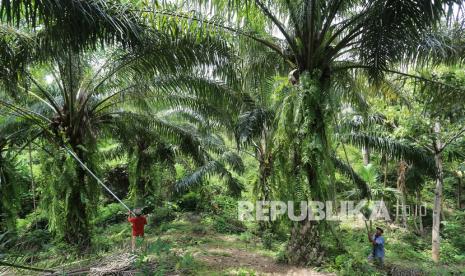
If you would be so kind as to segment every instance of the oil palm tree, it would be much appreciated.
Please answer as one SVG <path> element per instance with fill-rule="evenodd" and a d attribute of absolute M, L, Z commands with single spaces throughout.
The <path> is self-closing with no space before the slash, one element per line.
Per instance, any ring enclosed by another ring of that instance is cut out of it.
<path fill-rule="evenodd" d="M 0 42 L 2 54 L 1 79 L 13 98 L 9 100 L 2 96 L 1 102 L 11 115 L 18 118 L 35 138 L 41 138 L 53 143 L 57 148 L 68 147 L 90 168 L 96 152 L 96 141 L 118 131 L 122 121 L 140 121 L 141 117 L 130 106 L 142 107 L 150 91 L 152 96 L 164 94 L 172 89 L 180 89 L 185 92 L 171 97 L 170 103 L 190 103 L 193 109 L 205 108 L 198 104 L 205 98 L 194 98 L 185 93 L 195 91 L 206 97 L 222 85 L 217 81 L 211 81 L 220 66 L 225 64 L 228 56 L 227 45 L 218 38 L 188 36 L 186 32 L 176 31 L 175 26 L 166 26 L 163 34 L 154 27 L 150 28 L 131 10 L 134 6 L 118 2 L 96 1 L 77 2 L 73 1 L 2 1 L 0 15 L 2 23 Z M 63 190 L 65 196 L 51 201 L 65 201 L 63 231 L 65 240 L 84 249 L 90 242 L 86 197 L 91 200 L 92 183 L 87 178 L 83 169 L 69 162 L 65 155 L 56 155 L 63 160 L 51 162 L 68 171 L 73 180 Z M 102 46 L 109 47 L 115 44 L 120 50 L 106 61 L 99 58 L 89 59 L 89 53 Z M 47 63 L 48 77 L 53 82 L 48 84 L 38 79 L 37 68 Z M 215 99 L 224 100 L 218 92 Z"/>
<path fill-rule="evenodd" d="M 384 1 L 343 1 L 339 0 L 329 1 L 226 1 L 208 1 L 208 6 L 214 6 L 218 12 L 230 4 L 231 20 L 237 20 L 243 31 L 234 33 L 247 37 L 266 45 L 278 53 L 292 65 L 299 83 L 296 87 L 301 103 L 294 108 L 299 108 L 299 118 L 294 125 L 300 128 L 295 134 L 297 138 L 293 140 L 301 153 L 301 168 L 305 174 L 314 200 L 325 200 L 333 197 L 331 184 L 334 170 L 331 160 L 330 127 L 337 102 L 331 89 L 333 80 L 350 69 L 360 68 L 366 71 L 373 81 L 380 80 L 386 72 L 392 72 L 392 66 L 397 62 L 409 62 L 422 34 L 439 21 L 444 13 L 444 6 L 452 1 Z M 301 255 L 294 260 L 300 263 L 312 262 L 309 258 L 311 248 L 319 248 L 317 244 L 304 248 L 293 248 L 294 255 Z M 290 239 L 299 239 L 295 244 L 309 244 L 305 239 L 317 233 L 294 231 L 301 234 Z M 269 25 L 284 38 L 281 44 L 269 39 Z M 206 25 L 211 24 L 218 28 L 217 22 L 210 22 L 207 14 L 203 16 L 188 14 L 187 17 L 193 17 Z M 236 22 L 229 21 L 223 29 L 229 30 Z M 176 13 L 163 16 L 186 17 L 186 14 Z M 316 231 L 318 227 L 306 227 L 305 229 Z M 253 14 L 255 21 L 246 20 Z M 262 26 L 252 22 L 263 22 Z"/>
<path fill-rule="evenodd" d="M 48 75 L 52 80 L 49 84 L 36 78 L 44 76 L 43 72 L 36 73 L 32 67 L 22 73 L 24 82 L 19 82 L 20 93 L 14 95 L 24 97 L 18 100 L 2 98 L 1 103 L 11 115 L 20 119 L 28 129 L 28 133 L 35 133 L 35 138 L 43 138 L 59 148 L 66 147 L 72 150 L 88 167 L 92 167 L 92 161 L 96 151 L 97 140 L 102 137 L 107 137 L 117 132 L 121 122 L 142 121 L 141 116 L 133 109 L 137 107 L 143 108 L 149 96 L 154 97 L 176 87 L 186 93 L 185 87 L 190 83 L 190 91 L 197 91 L 199 95 L 211 94 L 219 86 L 217 81 L 213 81 L 204 75 L 200 76 L 198 67 L 203 66 L 213 68 L 224 61 L 220 48 L 210 46 L 206 50 L 199 41 L 180 37 L 173 39 L 166 36 L 138 52 L 129 52 L 117 50 L 106 61 L 88 54 L 70 51 L 55 58 L 53 65 L 47 67 Z M 69 174 L 64 174 L 71 177 L 63 191 L 64 198 L 58 193 L 51 194 L 58 196 L 51 201 L 64 201 L 64 215 L 63 231 L 65 240 L 72 244 L 79 245 L 81 249 L 86 248 L 90 243 L 88 210 L 89 206 L 84 198 L 90 201 L 95 198 L 95 185 L 87 178 L 84 169 L 71 163 L 65 155 L 60 155 L 62 160 L 55 163 L 63 170 L 68 170 Z M 197 57 L 196 51 L 201 51 L 202 55 Z M 196 102 L 188 99 L 183 102 Z M 141 68 L 146 71 L 141 75 Z M 13 39 L 12 44 L 18 42 Z M 195 67 L 196 73 L 192 73 Z"/>

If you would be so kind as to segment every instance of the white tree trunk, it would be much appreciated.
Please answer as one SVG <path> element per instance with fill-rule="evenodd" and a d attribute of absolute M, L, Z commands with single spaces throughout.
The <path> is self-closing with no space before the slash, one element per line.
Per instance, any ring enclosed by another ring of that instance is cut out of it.
<path fill-rule="evenodd" d="M 365 146 L 362 147 L 362 150 L 363 162 L 366 167 L 370 162 L 370 151 L 369 147 L 365 145 Z"/>
<path fill-rule="evenodd" d="M 420 232 L 418 226 L 417 221 L 419 209 L 419 207 L 417 203 L 415 203 L 415 206 L 414 211 L 410 212 L 413 214 L 413 224 L 416 232 L 418 233 Z"/>
<path fill-rule="evenodd" d="M 457 209 L 461 209 L 462 207 L 462 176 L 461 172 L 457 172 Z"/>
<path fill-rule="evenodd" d="M 408 227 L 407 222 L 407 214 L 406 201 L 406 197 L 405 190 L 402 190 L 401 202 L 402 206 L 402 225 L 405 229 L 406 228 Z"/>
<path fill-rule="evenodd" d="M 421 191 L 417 191 L 416 195 L 418 211 L 419 229 L 420 236 L 421 235 L 425 234 L 424 233 L 422 218 L 421 205 L 422 207 L 421 196 Z"/>
<path fill-rule="evenodd" d="M 406 200 L 406 196 L 405 179 L 407 167 L 407 163 L 405 161 L 401 160 L 399 163 L 398 173 L 397 186 L 398 191 L 401 193 L 400 200 L 401 204 L 402 216 L 402 226 L 407 229 L 407 221 Z M 397 199 L 396 220 L 397 224 L 398 220 L 399 199 Z"/>

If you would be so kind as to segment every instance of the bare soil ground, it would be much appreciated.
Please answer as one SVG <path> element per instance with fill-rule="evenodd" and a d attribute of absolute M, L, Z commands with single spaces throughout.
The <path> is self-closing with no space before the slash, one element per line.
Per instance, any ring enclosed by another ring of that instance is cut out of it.
<path fill-rule="evenodd" d="M 246 268 L 256 272 L 258 275 L 272 275 L 307 276 L 315 276 L 332 275 L 326 273 L 318 272 L 309 268 L 298 268 L 278 263 L 269 257 L 243 250 L 244 249 L 211 247 L 207 246 L 204 250 L 209 254 L 199 254 L 197 257 L 203 262 L 213 271 L 219 271 L 237 268 Z"/>

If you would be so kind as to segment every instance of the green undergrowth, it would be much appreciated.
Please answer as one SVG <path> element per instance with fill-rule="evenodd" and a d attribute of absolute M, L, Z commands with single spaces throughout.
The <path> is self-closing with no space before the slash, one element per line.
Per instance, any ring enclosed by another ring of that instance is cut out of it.
<path fill-rule="evenodd" d="M 207 259 L 234 259 L 237 252 L 244 252 L 267 258 L 274 264 L 285 263 L 285 249 L 287 237 L 267 232 L 261 233 L 253 224 L 245 225 L 229 216 L 219 213 L 178 212 L 170 207 L 164 207 L 154 211 L 157 215 L 149 215 L 145 241 L 138 241 L 137 259 L 133 265 L 145 275 L 262 275 L 250 265 L 244 267 L 239 263 L 223 267 L 209 263 Z M 329 251 L 325 262 L 318 270 L 332 272 L 338 275 L 385 275 L 391 270 L 420 272 L 424 275 L 464 275 L 463 255 L 452 238 L 444 239 L 442 245 L 442 256 L 444 263 L 437 268 L 430 260 L 430 236 L 418 236 L 400 228 L 381 224 L 385 230 L 386 248 L 386 264 L 384 269 L 379 269 L 366 261 L 370 250 L 365 225 L 352 222 L 346 222 L 339 225 L 336 230 L 345 251 L 338 250 L 331 235 L 325 235 L 324 243 L 332 245 L 333 252 Z M 19 255 L 14 261 L 21 264 L 64 271 L 92 265 L 109 256 L 130 251 L 131 230 L 124 208 L 116 204 L 111 204 L 100 208 L 93 222 L 92 239 L 93 245 L 91 250 L 81 255 L 67 245 L 56 240 L 43 224 L 43 217 L 30 216 L 18 222 L 18 240 L 17 247 L 11 249 L 10 256 Z M 461 230 L 452 224 L 445 233 L 453 237 Z M 25 275 L 31 275 L 26 271 L 16 271 Z"/>
<path fill-rule="evenodd" d="M 335 272 L 339 275 L 391 275 L 392 271 L 396 271 L 397 275 L 465 275 L 465 263 L 460 261 L 463 257 L 457 250 L 457 248 L 451 245 L 449 240 L 443 240 L 441 245 L 442 255 L 442 263 L 436 266 L 431 260 L 431 235 L 426 234 L 422 236 L 417 235 L 400 227 L 393 226 L 383 223 L 377 224 L 385 230 L 385 265 L 383 269 L 379 269 L 368 262 L 367 258 L 371 250 L 371 246 L 368 241 L 366 229 L 364 223 L 347 222 L 340 225 L 339 230 L 346 252 L 346 253 L 338 255 L 326 264 L 327 270 Z"/>
<path fill-rule="evenodd" d="M 184 275 L 254 275 L 252 270 L 247 268 L 227 268 L 220 270 L 210 267 L 201 261 L 201 256 L 229 255 L 226 253 L 209 252 L 207 248 L 225 248 L 241 250 L 275 258 L 280 244 L 275 244 L 272 249 L 266 249 L 262 244 L 260 238 L 246 230 L 243 225 L 238 226 L 237 222 L 230 224 L 228 220 L 216 221 L 217 215 L 200 215 L 188 213 L 178 214 L 170 221 L 159 222 L 149 215 L 145 241 L 139 241 L 138 258 L 134 265 L 148 275 L 168 275 L 172 273 Z M 131 227 L 127 224 L 125 210 L 111 204 L 98 210 L 100 214 L 95 219 L 92 234 L 92 249 L 83 255 L 78 255 L 76 251 L 66 245 L 50 238 L 51 234 L 48 230 L 29 230 L 30 222 L 25 220 L 21 222 L 19 236 L 23 237 L 39 233 L 48 238 L 38 241 L 35 236 L 30 239 L 39 244 L 27 251 L 25 246 L 21 248 L 22 258 L 15 260 L 19 263 L 30 265 L 36 267 L 60 270 L 70 270 L 91 265 L 108 256 L 130 251 Z M 31 272 L 16 271 L 28 276 Z"/>

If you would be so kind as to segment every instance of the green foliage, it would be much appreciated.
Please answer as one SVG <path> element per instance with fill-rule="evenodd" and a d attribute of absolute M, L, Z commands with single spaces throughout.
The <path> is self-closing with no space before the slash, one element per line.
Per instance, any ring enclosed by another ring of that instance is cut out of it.
<path fill-rule="evenodd" d="M 382 275 L 381 273 L 377 273 L 375 268 L 368 264 L 366 258 L 362 258 L 354 256 L 350 254 L 346 254 L 342 255 L 337 255 L 334 261 L 334 266 L 331 267 L 341 275 Z"/>
<path fill-rule="evenodd" d="M 164 205 L 160 207 L 155 207 L 152 213 L 153 215 L 151 221 L 151 223 L 157 225 L 161 225 L 166 222 L 172 221 L 173 220 L 177 217 L 179 209 L 178 205 L 170 202 L 164 202 Z"/>
<path fill-rule="evenodd" d="M 10 233 L 7 231 L 3 232 L 0 232 L 0 261 L 1 261 L 7 257 L 7 253 L 8 253 L 7 249 L 11 246 L 12 240 L 9 236 Z"/>
<path fill-rule="evenodd" d="M 198 235 L 203 235 L 207 234 L 207 228 L 205 226 L 201 225 L 194 225 L 192 228 L 192 233 Z"/>
<path fill-rule="evenodd" d="M 273 244 L 276 239 L 276 238 L 273 232 L 272 231 L 267 229 L 267 230 L 264 231 L 261 236 L 263 246 L 267 249 L 271 249 L 273 248 Z"/>
<path fill-rule="evenodd" d="M 0 231 L 9 230 L 14 231 L 16 227 L 15 222 L 17 215 L 21 206 L 20 201 L 21 195 L 24 194 L 24 190 L 27 183 L 23 172 L 19 169 L 19 165 L 15 161 L 11 155 L 11 153 L 5 153 L 0 141 Z M 2 139 L 0 135 L 0 140 Z"/>
<path fill-rule="evenodd" d="M 159 240 L 157 240 L 155 247 L 151 247 L 151 246 L 144 247 L 143 244 L 144 241 L 142 239 L 138 238 L 136 241 L 136 246 L 139 248 L 143 247 L 142 248 L 142 249 L 136 251 L 137 257 L 134 263 L 135 267 L 141 271 L 143 276 L 144 275 L 149 275 L 151 272 L 151 268 L 149 262 L 149 253 L 154 252 L 156 252 L 159 257 L 163 251 L 157 251 L 160 249 Z M 163 268 L 159 268 L 158 271 L 164 272 Z"/>
<path fill-rule="evenodd" d="M 180 257 L 180 259 L 176 264 L 176 270 L 183 274 L 184 275 L 193 275 L 199 269 L 200 265 L 190 253 L 187 253 Z"/>
<path fill-rule="evenodd" d="M 240 233 L 245 231 L 246 229 L 243 223 L 236 218 L 226 217 L 221 215 L 217 215 L 205 219 L 202 221 L 208 225 L 211 225 L 214 230 L 219 233 Z"/>
<path fill-rule="evenodd" d="M 447 263 L 463 262 L 465 258 L 465 242 L 462 237 L 462 232 L 465 226 L 465 211 L 456 211 L 448 221 L 443 221 L 444 227 L 444 231 L 443 231 L 445 239 L 444 247 L 442 248 L 445 260 L 446 264 Z"/>
<path fill-rule="evenodd" d="M 216 174 L 220 176 L 228 188 L 230 195 L 237 197 L 239 196 L 244 188 L 243 184 L 236 178 L 232 172 L 241 173 L 244 171 L 244 166 L 241 157 L 232 151 L 223 151 L 216 159 L 206 155 L 206 160 L 202 166 L 176 183 L 177 190 L 182 191 L 192 186 L 198 185 L 202 183 L 210 176 Z"/>
<path fill-rule="evenodd" d="M 195 211 L 199 208 L 200 200 L 200 196 L 197 192 L 191 191 L 187 193 L 182 195 L 177 204 L 182 209 L 180 210 L 189 211 Z"/>
<path fill-rule="evenodd" d="M 149 246 L 150 250 L 158 256 L 169 253 L 171 246 L 169 243 L 164 241 L 160 239 L 157 239 L 157 240 Z"/>
<path fill-rule="evenodd" d="M 276 260 L 277 263 L 285 264 L 288 263 L 289 258 L 287 254 L 288 252 L 285 250 L 280 250 L 277 255 Z"/>
<path fill-rule="evenodd" d="M 104 206 L 99 206 L 99 207 L 93 220 L 93 224 L 98 227 L 104 227 L 113 224 L 120 223 L 126 221 L 128 214 L 126 209 L 119 203 L 111 203 Z"/>
<path fill-rule="evenodd" d="M 202 221 L 211 226 L 214 230 L 220 233 L 240 233 L 246 230 L 244 223 L 237 218 L 237 204 L 234 198 L 226 195 L 217 195 L 219 196 L 214 196 L 209 205 L 205 207 L 206 210 L 210 210 L 209 216 L 204 217 Z"/>
<path fill-rule="evenodd" d="M 252 242 L 254 238 L 254 234 L 249 231 L 246 231 L 242 233 L 239 236 L 239 238 L 240 240 L 245 242 L 248 243 Z"/>
<path fill-rule="evenodd" d="M 87 208 L 91 206 L 95 206 L 98 195 L 98 191 L 95 185 L 88 185 L 86 189 L 81 190 L 80 186 L 90 183 L 86 181 L 82 184 L 82 179 L 78 179 L 77 174 L 77 168 L 78 166 L 73 158 L 69 156 L 63 151 L 55 151 L 56 155 L 54 159 L 46 155 L 43 158 L 44 167 L 51 174 L 47 175 L 43 175 L 41 180 L 43 194 L 41 204 L 44 208 L 49 219 L 49 227 L 52 232 L 56 233 L 58 237 L 63 237 L 67 235 L 75 236 L 66 230 L 70 227 L 75 228 L 73 231 L 78 231 L 82 233 L 73 237 L 81 236 L 82 240 L 89 239 L 88 235 L 89 227 L 87 218 L 95 211 Z M 75 193 L 79 193 L 79 201 L 92 204 L 85 204 L 83 210 L 75 200 Z M 58 177 L 49 177 L 53 175 Z M 68 220 L 72 218 L 73 221 Z"/>
<path fill-rule="evenodd" d="M 237 219 L 237 200 L 276 199 L 285 201 L 345 199 L 348 194 L 358 198 L 383 197 L 392 207 L 396 200 L 397 159 L 408 162 L 405 199 L 410 206 L 416 204 L 419 196 L 431 206 L 436 173 L 431 152 L 432 140 L 440 138 L 447 147 L 442 151 L 446 176 L 443 205 L 447 212 L 442 231 L 442 257 L 445 264 L 454 265 L 464 261 L 465 246 L 461 232 L 465 226 L 465 215 L 456 209 L 456 181 L 452 174 L 464 157 L 464 100 L 465 76 L 462 69 L 451 64 L 464 61 L 463 9 L 461 1 L 408 1 L 404 0 L 342 1 L 245 1 L 241 0 L 183 1 L 147 1 L 5 0 L 0 3 L 0 199 L 0 230 L 18 228 L 17 249 L 65 262 L 76 259 L 66 242 L 87 247 L 92 239 L 97 252 L 112 250 L 130 236 L 125 210 L 119 203 L 101 204 L 101 188 L 62 148 L 70 148 L 98 176 L 105 175 L 106 184 L 119 196 L 152 214 L 150 229 L 160 225 L 156 231 L 173 235 L 173 244 L 159 239 L 139 253 L 136 266 L 147 274 L 157 263 L 155 275 L 175 273 L 192 274 L 202 267 L 188 250 L 210 230 L 225 234 L 239 234 L 240 241 L 250 243 L 259 225 L 254 222 L 245 224 Z M 368 275 L 377 273 L 364 259 L 369 247 L 364 234 L 354 222 L 348 229 L 333 227 L 334 233 L 322 233 L 321 242 L 327 244 L 327 266 L 343 275 Z M 388 258 L 395 262 L 428 263 L 430 251 L 428 236 L 414 236 L 410 229 L 390 233 L 386 248 Z M 270 250 L 288 238 L 291 223 L 284 217 L 260 235 L 263 247 Z M 40 203 L 32 215 L 28 176 L 35 173 L 37 186 L 33 192 Z M 181 216 L 179 212 L 196 212 L 188 220 L 191 224 L 201 219 L 204 224 L 185 226 L 170 222 Z M 26 158 L 24 150 L 32 145 L 36 159 L 30 173 L 23 169 Z M 371 164 L 362 167 L 359 148 L 371 150 Z M 431 128 L 436 119 L 442 121 L 443 133 L 432 136 Z M 178 242 L 182 244 L 181 256 L 170 249 Z M 334 238 L 341 238 L 348 252 L 343 252 Z M 196 235 L 176 237 L 178 229 Z M 114 164 L 126 164 L 103 174 L 102 168 L 114 168 Z M 289 259 L 291 252 L 282 251 L 281 259 Z M 429 231 L 430 216 L 422 221 Z M 255 273 L 239 268 L 238 274 Z"/>
<path fill-rule="evenodd" d="M 140 44 L 142 34 L 144 30 L 140 22 L 135 14 L 129 10 L 129 6 L 123 5 L 116 2 L 108 3 L 101 1 L 91 1 L 85 4 L 77 5 L 72 1 L 66 1 L 58 3 L 53 1 L 39 2 L 26 0 L 13 3 L 9 0 L 1 3 L 1 14 L 2 22 L 8 22 L 19 26 L 20 22 L 27 23 L 28 26 L 35 27 L 43 24 L 51 34 L 43 48 L 48 50 L 53 53 L 58 53 L 62 50 L 60 46 L 66 48 L 70 47 L 76 50 L 82 50 L 90 48 L 96 48 L 99 44 L 108 43 L 121 43 L 126 46 L 130 45 L 135 46 Z M 78 35 L 73 32 L 77 28 L 82 28 L 82 33 Z"/>
<path fill-rule="evenodd" d="M 44 229 L 35 229 L 22 234 L 19 238 L 16 244 L 16 246 L 25 252 L 28 252 L 28 254 L 33 254 L 41 251 L 47 248 L 48 243 L 51 242 L 52 238 L 51 234 L 48 230 Z"/>
<path fill-rule="evenodd" d="M 172 244 L 159 238 L 153 242 L 148 244 L 146 248 L 141 250 L 137 254 L 137 258 L 134 265 L 145 275 L 165 275 L 169 272 L 175 271 L 184 275 L 191 275 L 198 271 L 201 266 L 199 262 L 189 253 L 179 256 L 175 255 L 172 251 Z M 152 260 L 156 262 L 156 266 L 154 268 L 151 264 Z M 155 255 L 155 259 L 151 257 Z"/>
<path fill-rule="evenodd" d="M 106 172 L 104 179 L 104 183 L 119 199 L 124 198 L 127 196 L 129 189 L 129 178 L 127 166 L 123 165 L 119 165 L 113 168 L 112 168 Z M 118 202 L 115 198 L 108 193 L 103 193 L 108 202 Z"/>

